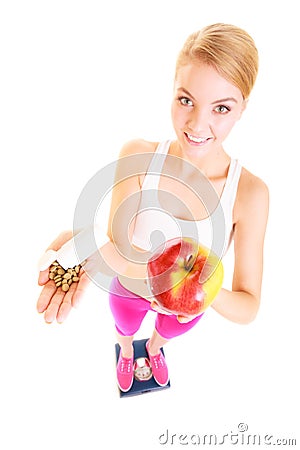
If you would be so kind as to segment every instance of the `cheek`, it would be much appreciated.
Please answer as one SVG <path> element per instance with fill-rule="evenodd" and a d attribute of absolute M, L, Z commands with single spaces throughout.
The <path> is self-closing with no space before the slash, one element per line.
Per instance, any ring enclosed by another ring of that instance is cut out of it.
<path fill-rule="evenodd" d="M 214 124 L 214 129 L 216 133 L 219 137 L 225 137 L 229 134 L 236 122 L 236 119 L 234 118 L 229 118 L 225 120 L 223 119 L 225 118 L 220 118 L 224 120 L 217 120 Z"/>
<path fill-rule="evenodd" d="M 179 126 L 185 123 L 187 119 L 187 115 L 185 110 L 177 105 L 176 102 L 173 102 L 172 104 L 171 111 L 171 115 L 173 124 Z"/>
<path fill-rule="evenodd" d="M 175 102 L 172 102 L 171 109 L 171 113 L 172 121 L 175 122 L 178 114 L 177 108 Z"/>

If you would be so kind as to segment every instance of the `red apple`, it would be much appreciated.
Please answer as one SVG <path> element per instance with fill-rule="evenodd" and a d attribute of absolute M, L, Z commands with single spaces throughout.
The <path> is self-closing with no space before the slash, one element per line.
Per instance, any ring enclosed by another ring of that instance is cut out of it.
<path fill-rule="evenodd" d="M 219 257 L 210 250 L 197 242 L 193 239 L 184 237 L 169 240 L 160 246 L 151 257 L 148 261 L 147 266 L 149 286 L 154 297 L 159 306 L 167 312 L 177 315 L 184 316 L 198 315 L 205 311 L 207 307 L 211 304 L 221 288 L 224 276 L 222 263 Z"/>

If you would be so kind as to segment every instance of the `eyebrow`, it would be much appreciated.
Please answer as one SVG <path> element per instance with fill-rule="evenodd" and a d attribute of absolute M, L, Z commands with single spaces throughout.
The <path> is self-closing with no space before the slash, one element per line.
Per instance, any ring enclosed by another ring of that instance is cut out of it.
<path fill-rule="evenodd" d="M 227 102 L 229 101 L 237 103 L 237 100 L 233 97 L 226 97 L 228 98 L 224 98 L 213 102 L 212 105 L 219 103 Z"/>
<path fill-rule="evenodd" d="M 227 98 L 220 99 L 215 101 L 210 104 L 213 105 L 221 103 L 230 101 L 233 102 L 237 103 L 237 100 L 233 97 L 225 97 Z M 178 88 L 178 90 L 180 90 L 184 92 L 187 95 L 193 100 L 196 101 L 196 100 L 193 96 L 189 91 L 182 87 Z"/>

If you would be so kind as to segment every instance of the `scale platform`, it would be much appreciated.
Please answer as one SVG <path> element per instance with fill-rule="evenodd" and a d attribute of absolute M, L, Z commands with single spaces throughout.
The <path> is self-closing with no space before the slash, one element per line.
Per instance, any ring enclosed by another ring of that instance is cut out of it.
<path fill-rule="evenodd" d="M 170 388 L 170 380 L 166 386 L 161 386 L 157 384 L 152 374 L 147 352 L 145 345 L 148 339 L 139 340 L 133 341 L 134 353 L 135 358 L 134 363 L 134 375 L 135 373 L 133 384 L 131 388 L 128 392 L 122 392 L 119 388 L 120 397 L 128 397 L 165 389 Z M 118 361 L 120 349 L 120 346 L 116 342 L 115 346 L 116 358 L 116 362 Z M 162 353 L 164 354 L 163 348 L 161 348 Z"/>

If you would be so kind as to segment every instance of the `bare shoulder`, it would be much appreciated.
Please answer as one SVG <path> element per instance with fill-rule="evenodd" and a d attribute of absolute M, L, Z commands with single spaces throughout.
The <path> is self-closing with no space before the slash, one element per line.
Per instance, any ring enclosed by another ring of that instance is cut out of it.
<path fill-rule="evenodd" d="M 119 154 L 117 173 L 116 177 L 123 180 L 129 177 L 137 182 L 139 187 L 140 188 L 149 167 L 150 162 L 156 150 L 158 143 L 156 142 L 151 142 L 140 139 L 136 139 L 127 142 L 123 146 Z"/>
<path fill-rule="evenodd" d="M 138 154 L 150 153 L 154 153 L 157 147 L 158 143 L 159 142 L 152 142 L 141 139 L 135 139 L 129 141 L 125 143 L 121 149 L 119 156 L 122 157 Z"/>
<path fill-rule="evenodd" d="M 246 215 L 248 219 L 254 214 L 268 215 L 269 199 L 269 192 L 268 188 L 266 184 L 263 180 L 252 173 L 243 167 L 242 170 L 239 182 L 235 208 L 235 218 L 238 220 Z"/>

